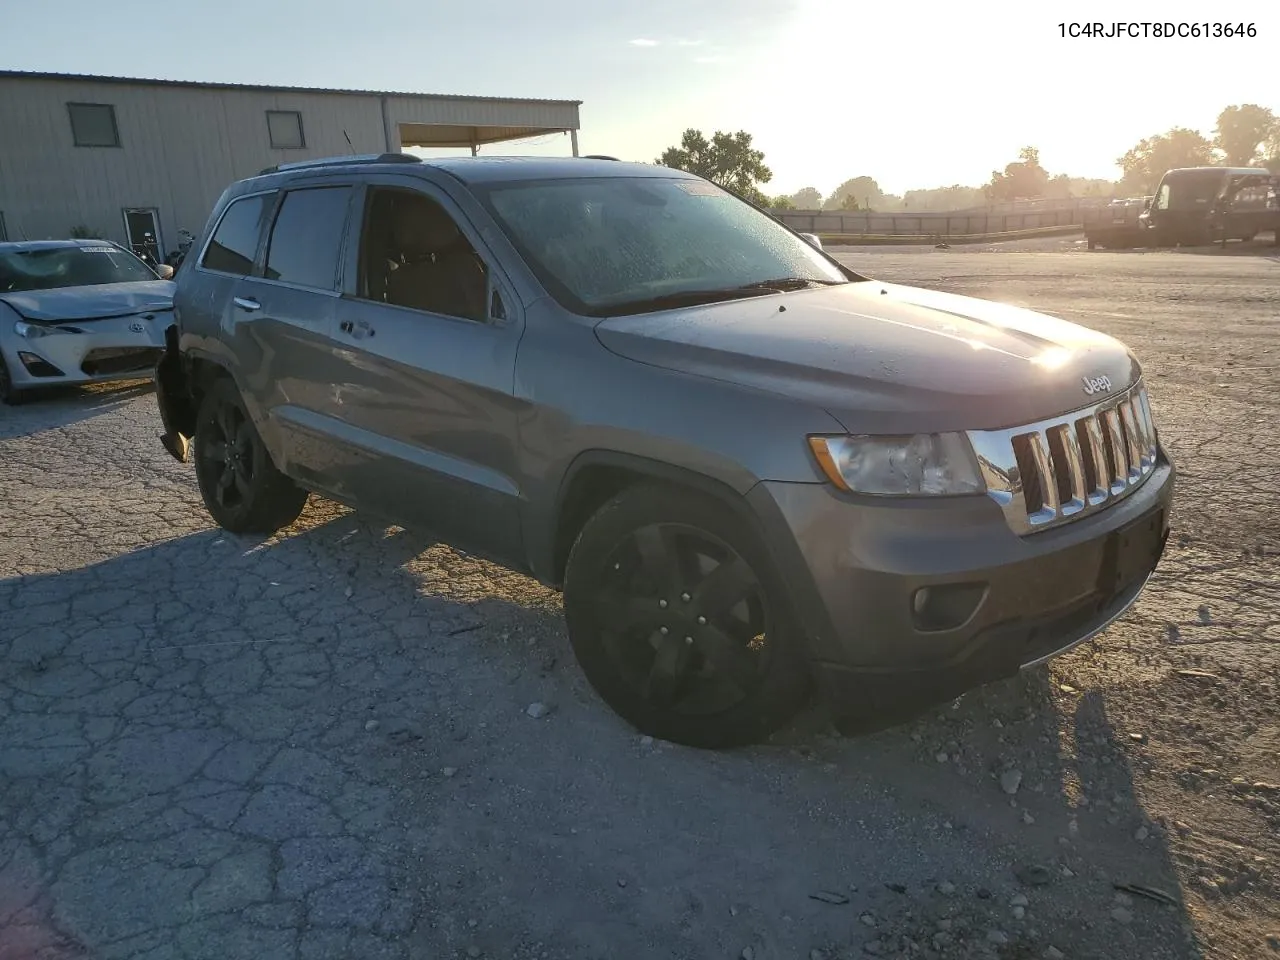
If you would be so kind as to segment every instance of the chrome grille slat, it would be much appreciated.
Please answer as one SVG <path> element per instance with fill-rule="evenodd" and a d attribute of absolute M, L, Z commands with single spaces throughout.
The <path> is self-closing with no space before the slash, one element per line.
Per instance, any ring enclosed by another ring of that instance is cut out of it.
<path fill-rule="evenodd" d="M 1089 440 L 1090 455 L 1095 474 L 1093 487 L 1088 496 L 1089 506 L 1096 506 L 1107 500 L 1110 495 L 1109 488 L 1109 481 L 1106 471 L 1106 458 L 1101 425 L 1098 417 L 1091 415 L 1081 419 L 1083 420 Z"/>
<path fill-rule="evenodd" d="M 1052 429 L 1060 436 L 1065 456 L 1066 463 L 1062 465 L 1066 472 L 1068 489 L 1071 497 L 1061 504 L 1059 509 L 1063 516 L 1071 516 L 1083 510 L 1087 506 L 1086 493 L 1086 480 L 1082 456 L 1074 423 L 1069 423 Z"/>
<path fill-rule="evenodd" d="M 1011 528 L 1021 536 L 1047 529 L 1100 511 L 1136 490 L 1155 468 L 1158 451 L 1157 437 L 1146 387 L 1141 381 L 1121 393 L 1086 408 L 1040 422 L 1007 429 L 968 433 L 990 496 L 1000 506 Z"/>

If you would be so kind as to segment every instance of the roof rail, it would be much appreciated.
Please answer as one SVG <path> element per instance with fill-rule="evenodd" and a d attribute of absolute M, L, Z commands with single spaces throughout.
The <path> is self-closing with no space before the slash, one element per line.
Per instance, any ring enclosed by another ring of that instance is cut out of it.
<path fill-rule="evenodd" d="M 259 172 L 258 176 L 290 170 L 321 167 L 382 163 L 419 163 L 421 158 L 405 153 L 382 153 L 331 157 L 284 163 L 265 168 Z"/>
<path fill-rule="evenodd" d="M 620 162 L 618 158 L 616 157 L 605 155 L 585 155 L 581 158 L 586 159 L 606 160 Z"/>

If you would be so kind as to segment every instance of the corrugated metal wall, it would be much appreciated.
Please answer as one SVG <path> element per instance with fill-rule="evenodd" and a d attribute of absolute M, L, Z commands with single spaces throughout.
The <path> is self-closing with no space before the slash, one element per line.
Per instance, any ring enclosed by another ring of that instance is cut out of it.
<path fill-rule="evenodd" d="M 158 208 L 164 253 L 176 247 L 180 227 L 198 233 L 218 196 L 229 183 L 277 163 L 344 154 L 382 152 L 386 147 L 382 101 L 377 95 L 185 87 L 70 79 L 0 77 L 0 205 L 9 239 L 65 237 L 78 225 L 127 243 L 123 212 L 126 207 Z M 394 126 L 402 121 L 578 127 L 575 105 L 392 96 L 387 101 L 393 149 L 399 149 Z M 66 103 L 83 102 L 114 105 L 121 147 L 75 147 Z M 274 149 L 270 146 L 266 110 L 300 110 L 306 144 L 304 149 Z"/>

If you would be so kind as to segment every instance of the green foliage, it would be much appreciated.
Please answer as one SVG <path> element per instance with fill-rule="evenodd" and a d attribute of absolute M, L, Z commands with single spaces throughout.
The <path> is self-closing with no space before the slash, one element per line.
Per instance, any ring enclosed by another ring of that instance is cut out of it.
<path fill-rule="evenodd" d="M 1126 195 L 1150 195 L 1165 172 L 1171 169 L 1214 164 L 1214 145 L 1198 132 L 1187 128 L 1173 128 L 1167 132 L 1143 139 L 1115 162 L 1122 168 L 1121 192 Z"/>
<path fill-rule="evenodd" d="M 828 210 L 875 210 L 881 207 L 886 196 L 875 179 L 868 176 L 859 176 L 845 181 L 836 188 L 826 200 L 823 206 Z"/>
<path fill-rule="evenodd" d="M 1217 117 L 1214 144 L 1222 153 L 1227 164 L 1233 166 L 1251 166 L 1259 163 L 1265 158 L 1259 147 L 1270 146 L 1270 140 L 1280 134 L 1280 119 L 1269 109 L 1253 104 L 1227 106 Z"/>
<path fill-rule="evenodd" d="M 805 210 L 822 210 L 823 200 L 821 192 L 809 185 L 789 197 L 796 209 Z"/>
<path fill-rule="evenodd" d="M 716 130 L 709 141 L 700 130 L 690 128 L 685 131 L 678 146 L 668 148 L 654 163 L 696 174 L 729 189 L 758 204 L 765 205 L 769 202 L 758 186 L 772 180 L 772 171 L 765 165 L 763 152 L 753 148 L 751 135 L 743 131 L 732 134 Z"/>
<path fill-rule="evenodd" d="M 785 196 L 778 196 L 770 199 L 768 206 L 770 209 L 779 210 L 793 210 L 797 208 L 791 197 Z"/>
<path fill-rule="evenodd" d="M 1046 197 L 1051 177 L 1040 163 L 1037 148 L 1027 146 L 1020 151 L 1018 161 L 1007 164 L 1003 172 L 993 171 L 991 180 L 985 188 L 985 195 L 993 202 Z"/>

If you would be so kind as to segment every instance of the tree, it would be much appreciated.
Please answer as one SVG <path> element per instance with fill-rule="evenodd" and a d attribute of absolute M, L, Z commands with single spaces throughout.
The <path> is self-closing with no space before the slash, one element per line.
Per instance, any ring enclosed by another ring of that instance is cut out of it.
<path fill-rule="evenodd" d="M 694 173 L 731 190 L 756 203 L 764 205 L 769 202 L 758 186 L 772 180 L 772 171 L 765 165 L 763 152 L 752 148 L 752 136 L 743 130 L 733 134 L 716 131 L 709 142 L 700 130 L 689 128 L 683 134 L 679 146 L 668 148 L 654 163 Z"/>
<path fill-rule="evenodd" d="M 1043 197 L 1050 181 L 1049 173 L 1040 164 L 1038 150 L 1033 147 L 1024 147 L 1019 153 L 1018 161 L 1007 164 L 1003 172 L 993 171 L 991 180 L 983 190 L 990 201 L 1002 201 Z"/>
<path fill-rule="evenodd" d="M 853 210 L 862 209 L 871 210 L 876 208 L 885 196 L 883 191 L 875 179 L 868 176 L 859 176 L 847 180 L 838 186 L 826 199 L 823 208 L 829 210 Z M 848 206 L 851 201 L 854 205 Z"/>
<path fill-rule="evenodd" d="M 1233 166 L 1249 166 L 1260 162 L 1259 147 L 1269 140 L 1280 128 L 1280 119 L 1269 109 L 1253 104 L 1227 106 L 1218 116 L 1214 144 L 1223 154 L 1227 164 Z"/>
<path fill-rule="evenodd" d="M 785 196 L 778 196 L 770 199 L 768 204 L 769 208 L 776 210 L 792 210 L 797 208 L 791 197 Z"/>
<path fill-rule="evenodd" d="M 1211 165 L 1214 161 L 1214 145 L 1197 131 L 1186 128 L 1172 128 L 1168 132 L 1143 139 L 1115 162 L 1123 171 L 1121 191 L 1130 195 L 1150 195 L 1166 170 L 1178 168 Z"/>
<path fill-rule="evenodd" d="M 801 189 L 790 198 L 796 209 L 804 210 L 821 210 L 823 201 L 822 194 L 815 188 L 810 186 Z"/>

